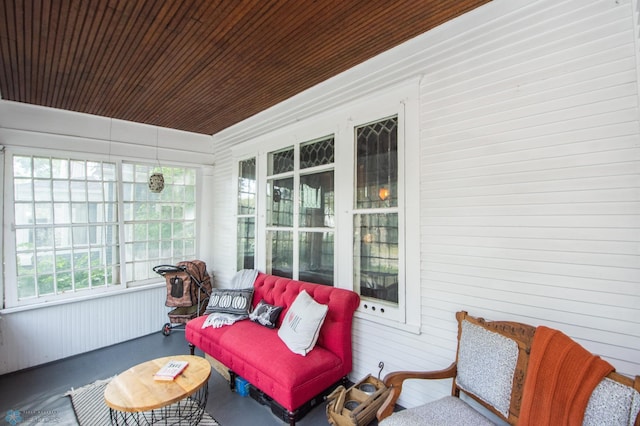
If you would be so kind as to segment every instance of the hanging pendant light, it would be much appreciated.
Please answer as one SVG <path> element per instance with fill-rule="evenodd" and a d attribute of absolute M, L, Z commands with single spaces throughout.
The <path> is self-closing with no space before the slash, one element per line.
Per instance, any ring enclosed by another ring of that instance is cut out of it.
<path fill-rule="evenodd" d="M 149 188 L 152 193 L 160 193 L 164 188 L 164 177 L 162 172 L 162 168 L 159 161 L 158 156 L 158 128 L 156 128 L 156 163 L 157 161 L 159 171 L 153 171 L 149 178 Z"/>

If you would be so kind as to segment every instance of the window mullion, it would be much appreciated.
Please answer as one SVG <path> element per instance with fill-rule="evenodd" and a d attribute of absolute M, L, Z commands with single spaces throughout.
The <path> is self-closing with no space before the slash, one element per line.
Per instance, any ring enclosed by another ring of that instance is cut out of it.
<path fill-rule="evenodd" d="M 293 222 L 292 226 L 293 248 L 293 279 L 299 279 L 300 251 L 300 232 L 299 228 L 300 202 L 300 144 L 294 144 L 294 160 L 293 183 Z"/>
<path fill-rule="evenodd" d="M 126 254 L 125 222 L 124 193 L 124 184 L 122 168 L 122 161 L 119 159 L 115 160 L 116 166 L 116 179 L 117 185 L 116 185 L 118 213 L 117 215 L 118 231 L 119 266 L 119 278 L 118 282 L 127 288 L 128 284 L 126 279 L 127 275 L 128 260 Z"/>

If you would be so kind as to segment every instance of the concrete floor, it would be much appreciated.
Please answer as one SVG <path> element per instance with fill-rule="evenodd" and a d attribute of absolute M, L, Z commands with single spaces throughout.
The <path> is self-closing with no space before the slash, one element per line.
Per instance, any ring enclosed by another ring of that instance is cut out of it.
<path fill-rule="evenodd" d="M 78 425 L 69 398 L 63 395 L 72 388 L 79 388 L 96 380 L 109 378 L 137 364 L 153 358 L 178 354 L 189 354 L 189 349 L 182 331 L 176 329 L 166 338 L 160 332 L 116 345 L 25 370 L 0 376 L 0 424 L 9 424 L 4 420 L 9 410 L 19 410 L 23 419 L 17 426 L 30 425 Z M 209 386 L 209 396 L 206 411 L 223 426 L 266 426 L 287 424 L 273 415 L 269 407 L 261 405 L 250 397 L 243 397 L 231 391 L 227 383 L 216 371 L 212 370 Z M 302 426 L 328 425 L 324 403 L 316 407 L 296 424 Z M 203 355 L 197 351 L 195 355 Z"/>

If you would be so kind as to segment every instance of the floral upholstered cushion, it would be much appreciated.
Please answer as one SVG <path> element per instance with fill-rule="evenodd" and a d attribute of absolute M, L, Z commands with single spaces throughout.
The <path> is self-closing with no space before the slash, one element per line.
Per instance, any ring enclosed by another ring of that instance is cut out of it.
<path fill-rule="evenodd" d="M 610 379 L 604 378 L 593 391 L 584 414 L 583 426 L 595 426 L 599 425 L 618 426 L 632 426 L 640 410 L 640 393 L 632 388 Z"/>
<path fill-rule="evenodd" d="M 518 357 L 518 347 L 516 341 L 465 320 L 462 323 L 462 331 L 458 359 L 457 384 L 464 390 L 474 394 L 484 401 L 492 406 L 499 412 L 508 417 L 514 373 Z"/>
<path fill-rule="evenodd" d="M 493 426 L 494 424 L 485 417 L 457 397 L 448 396 L 417 407 L 411 408 L 397 412 L 383 420 L 379 426 L 405 426 L 428 425 L 445 425 L 468 426 Z"/>

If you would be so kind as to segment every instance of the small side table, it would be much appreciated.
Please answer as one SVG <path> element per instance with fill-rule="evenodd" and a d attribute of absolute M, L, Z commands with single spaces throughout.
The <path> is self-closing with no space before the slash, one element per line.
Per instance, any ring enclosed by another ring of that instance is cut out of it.
<path fill-rule="evenodd" d="M 118 375 L 107 385 L 104 395 L 105 401 L 110 410 L 111 423 L 115 425 L 126 425 L 130 424 L 141 425 L 160 423 L 194 425 L 199 423 L 204 413 L 208 395 L 208 381 L 211 371 L 211 366 L 207 360 L 201 357 L 189 355 L 177 355 L 152 360 L 135 366 Z M 170 360 L 183 360 L 189 363 L 185 370 L 172 381 L 156 381 L 153 377 L 156 372 Z"/>

